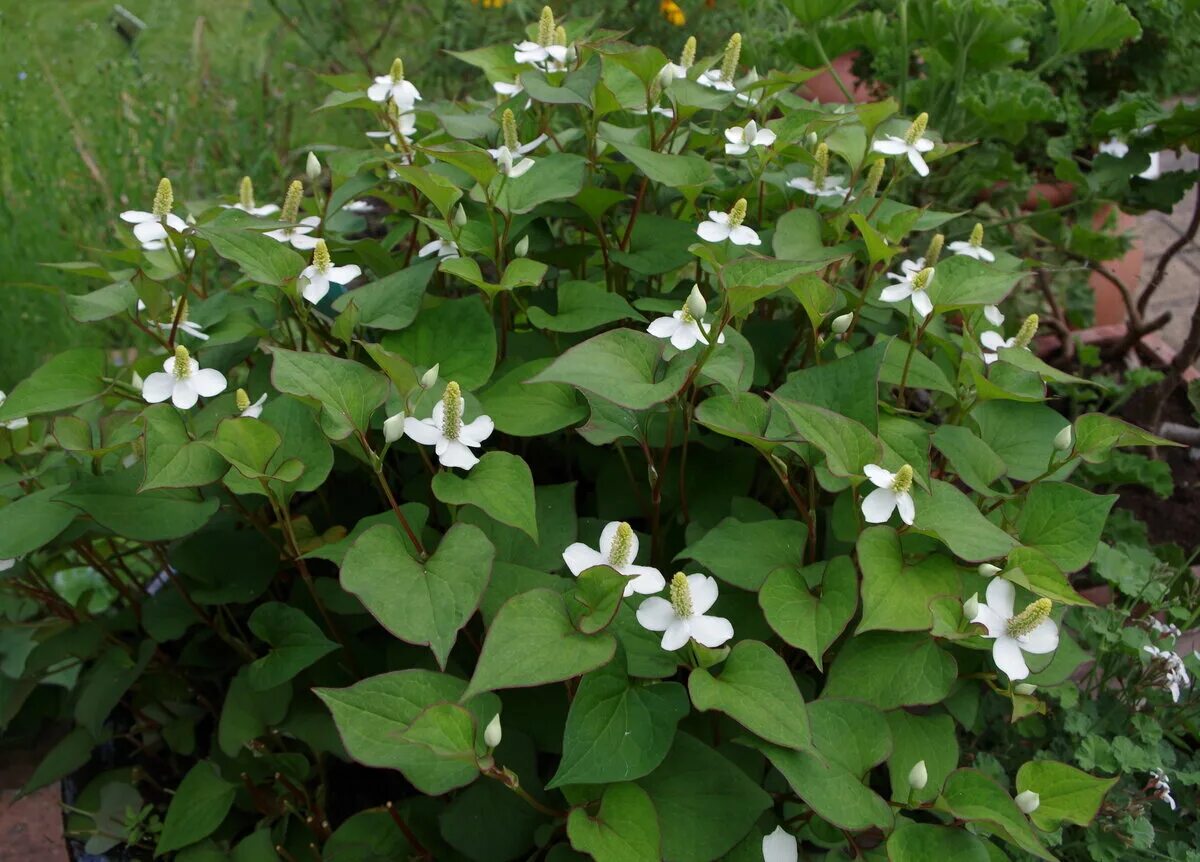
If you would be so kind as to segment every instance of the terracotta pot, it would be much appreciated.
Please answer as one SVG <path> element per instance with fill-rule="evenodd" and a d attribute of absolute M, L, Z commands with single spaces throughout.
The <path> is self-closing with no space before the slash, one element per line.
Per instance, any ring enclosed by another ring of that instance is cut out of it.
<path fill-rule="evenodd" d="M 1126 309 L 1119 292 L 1115 285 L 1099 273 L 1093 273 L 1088 281 L 1095 294 L 1095 324 L 1099 326 L 1122 323 L 1126 318 Z M 1129 251 L 1122 257 L 1112 261 L 1101 262 L 1101 266 L 1120 280 L 1136 295 L 1144 256 L 1141 238 L 1138 234 Z M 1100 230 L 1110 219 L 1115 212 L 1117 229 L 1121 232 L 1126 232 L 1136 227 L 1137 223 L 1135 217 L 1117 210 L 1111 206 L 1106 206 L 1098 210 L 1093 220 L 1093 227 Z"/>
<path fill-rule="evenodd" d="M 1142 338 L 1136 347 L 1142 360 L 1156 367 L 1165 367 L 1173 361 L 1177 351 L 1165 342 L 1158 333 L 1150 333 Z M 1073 336 L 1083 344 L 1104 346 L 1114 344 L 1122 340 L 1128 332 L 1127 324 L 1123 321 L 1119 323 L 1100 325 L 1074 332 Z M 1043 358 L 1051 356 L 1058 351 L 1062 344 L 1057 335 L 1046 335 L 1036 339 L 1034 346 L 1038 355 Z M 1192 366 L 1184 370 L 1183 379 L 1185 383 L 1200 379 L 1200 371 Z"/>
<path fill-rule="evenodd" d="M 849 101 L 827 68 L 800 86 L 799 91 L 802 96 L 827 104 L 845 104 Z M 853 51 L 833 59 L 831 65 L 846 86 L 851 92 L 854 102 L 865 102 L 870 100 L 870 89 L 866 82 L 860 81 L 851 70 L 854 62 L 860 52 Z"/>

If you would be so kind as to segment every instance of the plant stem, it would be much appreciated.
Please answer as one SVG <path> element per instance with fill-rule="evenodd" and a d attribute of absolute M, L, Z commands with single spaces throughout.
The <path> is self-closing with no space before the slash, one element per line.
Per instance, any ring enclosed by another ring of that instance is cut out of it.
<path fill-rule="evenodd" d="M 834 67 L 823 46 L 817 29 L 813 27 L 810 31 L 811 41 L 827 71 L 828 71 L 843 94 L 849 104 L 854 102 L 854 97 L 851 91 L 847 87 Z"/>

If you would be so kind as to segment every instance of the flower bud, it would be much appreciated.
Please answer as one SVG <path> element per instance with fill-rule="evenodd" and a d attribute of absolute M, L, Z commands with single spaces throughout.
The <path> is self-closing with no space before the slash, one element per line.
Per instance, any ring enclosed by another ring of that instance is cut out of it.
<path fill-rule="evenodd" d="M 805 147 L 810 151 L 814 151 L 818 144 L 818 137 L 816 132 L 809 132 L 805 138 Z"/>
<path fill-rule="evenodd" d="M 1039 808 L 1040 804 L 1040 795 L 1033 791 L 1027 790 L 1020 793 L 1015 797 L 1015 801 L 1020 810 L 1027 815 L 1031 814 Z"/>
<path fill-rule="evenodd" d="M 975 593 L 963 603 L 963 615 L 969 621 L 974 619 L 978 614 L 980 607 L 977 593 Z"/>
<path fill-rule="evenodd" d="M 830 325 L 831 332 L 835 334 L 843 334 L 848 330 L 853 320 L 854 315 L 851 311 L 834 318 Z"/>
<path fill-rule="evenodd" d="M 1026 696 L 1032 696 L 1036 691 L 1036 685 L 1028 683 L 1019 683 L 1014 688 L 1015 693 Z"/>
<path fill-rule="evenodd" d="M 462 205 L 460 203 L 456 208 L 453 217 L 454 226 L 461 227 L 466 225 L 468 218 Z"/>
<path fill-rule="evenodd" d="M 502 729 L 499 712 L 492 719 L 486 727 L 484 733 L 484 742 L 490 748 L 495 748 L 501 743 L 502 737 Z"/>
<path fill-rule="evenodd" d="M 694 285 L 685 303 L 684 308 L 687 313 L 695 320 L 701 320 L 707 312 L 707 304 L 697 285 Z"/>
<path fill-rule="evenodd" d="M 311 150 L 308 154 L 306 164 L 306 174 L 311 182 L 315 182 L 321 176 L 322 168 L 321 163 Z"/>
<path fill-rule="evenodd" d="M 144 380 L 136 370 L 132 372 L 131 381 L 131 385 L 140 390 L 144 384 Z"/>
<path fill-rule="evenodd" d="M 1061 452 L 1067 452 L 1073 449 L 1074 443 L 1074 439 L 1073 426 L 1069 425 L 1063 428 L 1054 438 L 1054 445 L 1055 449 Z"/>
<path fill-rule="evenodd" d="M 430 389 L 438 383 L 439 375 L 440 363 L 437 363 L 426 371 L 420 378 L 420 385 L 425 389 Z"/>
<path fill-rule="evenodd" d="M 924 789 L 928 781 L 928 773 L 925 761 L 921 760 L 913 766 L 908 775 L 908 783 L 913 790 L 920 790 Z"/>
<path fill-rule="evenodd" d="M 514 252 L 517 257 L 525 257 L 528 253 L 530 240 L 528 235 L 526 235 L 517 242 L 514 247 Z"/>
<path fill-rule="evenodd" d="M 977 567 L 977 571 L 980 576 L 987 578 L 993 577 L 1001 573 L 1002 569 L 992 564 L 986 563 L 982 563 Z"/>
<path fill-rule="evenodd" d="M 383 425 L 384 436 L 387 443 L 392 443 L 399 439 L 403 436 L 403 431 L 405 419 L 405 413 L 402 410 L 386 419 Z"/>

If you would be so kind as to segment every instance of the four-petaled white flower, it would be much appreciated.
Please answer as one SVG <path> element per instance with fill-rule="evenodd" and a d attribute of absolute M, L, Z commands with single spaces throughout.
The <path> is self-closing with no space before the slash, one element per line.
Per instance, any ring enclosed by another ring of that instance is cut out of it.
<path fill-rule="evenodd" d="M 707 343 L 711 335 L 711 326 L 704 323 L 703 318 L 706 311 L 706 304 L 699 290 L 698 285 L 694 285 L 692 290 L 682 308 L 672 313 L 671 317 L 661 317 L 652 321 L 647 328 L 648 334 L 661 339 L 668 339 L 677 350 L 686 351 L 699 342 Z M 723 331 L 717 335 L 717 344 L 724 343 L 725 339 Z"/>
<path fill-rule="evenodd" d="M 394 60 L 389 74 L 375 77 L 374 82 L 367 90 L 367 95 L 370 100 L 379 103 L 390 101 L 402 112 L 412 111 L 416 101 L 422 98 L 416 87 L 409 81 L 404 78 L 403 62 L 398 58 Z"/>
<path fill-rule="evenodd" d="M 511 109 L 506 109 L 502 115 L 501 126 L 501 145 L 493 149 L 488 149 L 488 153 L 498 165 L 501 173 L 511 178 L 518 178 L 535 165 L 534 159 L 520 158 L 535 150 L 547 139 L 547 135 L 542 134 L 530 142 L 523 144 L 519 141 L 515 117 Z"/>
<path fill-rule="evenodd" d="M 325 241 L 318 238 L 314 251 L 312 263 L 301 271 L 298 282 L 304 299 L 314 305 L 320 302 L 329 292 L 331 283 L 345 285 L 361 274 L 360 266 L 354 264 L 339 266 L 333 266 Z"/>
<path fill-rule="evenodd" d="M 449 381 L 442 398 L 434 408 L 430 418 L 423 420 L 407 417 L 404 423 L 403 432 L 417 443 L 424 445 L 433 445 L 441 464 L 448 467 L 457 467 L 468 471 L 480 461 L 470 448 L 479 448 L 495 429 L 491 417 L 482 414 L 470 423 L 464 423 L 464 402 L 459 385 L 454 381 Z"/>
<path fill-rule="evenodd" d="M 521 158 L 514 163 L 514 157 L 519 157 L 521 153 L 520 147 L 515 153 L 506 146 L 502 145 L 495 149 L 490 149 L 489 152 L 496 162 L 501 173 L 511 178 L 517 178 L 523 175 L 535 165 L 534 160 L 529 158 Z"/>
<path fill-rule="evenodd" d="M 0 422 L 0 426 L 9 430 L 17 430 L 26 427 L 29 423 L 27 417 L 22 417 L 14 419 Z M 7 398 L 6 393 L 0 389 L 0 406 L 3 405 Z"/>
<path fill-rule="evenodd" d="M 818 197 L 845 197 L 849 190 L 843 183 L 845 179 L 842 175 L 828 175 L 823 178 L 819 187 L 812 177 L 798 177 L 788 180 L 787 186 Z"/>
<path fill-rule="evenodd" d="M 902 521 L 906 524 L 913 525 L 915 517 L 915 506 L 910 492 L 913 481 L 913 468 L 905 463 L 895 474 L 875 464 L 868 464 L 864 466 L 864 474 L 877 487 L 862 500 L 861 510 L 865 520 L 873 525 L 887 522 L 894 511 L 898 511 Z"/>
<path fill-rule="evenodd" d="M 579 542 L 573 543 L 565 549 L 562 556 L 573 575 L 578 576 L 588 569 L 597 566 L 608 566 L 629 579 L 623 592 L 626 597 L 637 593 L 650 595 L 660 592 L 666 584 L 664 578 L 659 570 L 653 567 L 634 565 L 639 548 L 639 540 L 629 524 L 624 522 L 609 522 L 602 532 L 598 550 Z"/>
<path fill-rule="evenodd" d="M 533 41 L 525 40 L 520 43 L 514 45 L 514 62 L 522 64 L 530 64 L 544 72 L 557 72 L 566 69 L 575 56 L 574 46 L 553 44 L 543 46 Z"/>
<path fill-rule="evenodd" d="M 885 277 L 897 282 L 884 288 L 879 296 L 882 301 L 892 303 L 910 299 L 914 309 L 924 318 L 931 314 L 934 306 L 926 291 L 933 280 L 935 272 L 931 266 L 916 270 L 916 264 L 923 261 L 905 262 L 901 266 L 901 273 L 887 273 Z"/>
<path fill-rule="evenodd" d="M 669 119 L 673 119 L 675 115 L 674 108 L 666 107 L 655 103 L 651 108 L 648 102 L 646 107 L 631 109 L 631 112 L 640 116 L 645 116 L 649 114 L 653 114 L 660 115 Z"/>
<path fill-rule="evenodd" d="M 151 251 L 164 249 L 169 232 L 184 233 L 189 226 L 181 217 L 169 212 L 159 215 L 150 212 L 130 210 L 120 213 L 120 219 L 135 226 L 132 231 L 144 250 Z"/>
<path fill-rule="evenodd" d="M 697 82 L 706 87 L 726 92 L 736 92 L 736 84 L 731 80 L 727 80 L 720 69 L 711 69 L 701 74 L 697 80 Z"/>
<path fill-rule="evenodd" d="M 1005 339 L 1001 333 L 994 331 L 985 331 L 979 337 L 980 344 L 984 349 L 983 358 L 986 364 L 991 364 L 998 360 L 998 350 L 1004 348 L 1020 348 L 1028 350 L 1038 325 L 1038 317 L 1035 313 L 1026 318 L 1017 334 L 1011 338 Z M 1004 318 L 996 308 L 996 313 L 1002 323 Z M 985 307 L 985 314 L 989 321 L 993 320 Z"/>
<path fill-rule="evenodd" d="M 987 631 L 985 637 L 994 639 L 993 658 L 998 668 L 1014 682 L 1030 675 L 1022 651 L 1038 655 L 1052 653 L 1058 648 L 1059 636 L 1057 624 L 1050 618 L 1052 603 L 1048 598 L 1038 598 L 1018 614 L 1014 614 L 1015 589 L 1012 583 L 997 576 L 989 582 L 986 591 L 986 604 L 981 606 L 970 622 L 983 624 Z"/>
<path fill-rule="evenodd" d="M 194 406 L 200 397 L 213 397 L 225 390 L 226 382 L 224 375 L 214 369 L 200 369 L 198 362 L 190 356 L 186 348 L 177 344 L 174 356 L 166 357 L 162 372 L 152 373 L 146 377 L 142 387 L 143 398 L 150 403 L 159 403 L 170 399 L 177 408 L 186 410 Z"/>
<path fill-rule="evenodd" d="M 1177 806 L 1171 794 L 1171 789 L 1167 775 L 1163 770 L 1152 770 L 1151 777 L 1147 789 L 1151 791 L 1154 797 L 1168 804 L 1172 811 L 1176 810 Z"/>
<path fill-rule="evenodd" d="M 309 216 L 302 219 L 295 225 L 290 225 L 266 232 L 265 235 L 279 242 L 289 244 L 298 250 L 304 251 L 313 250 L 316 246 L 319 238 L 308 236 L 320 226 L 321 220 L 319 216 Z"/>
<path fill-rule="evenodd" d="M 957 255 L 964 255 L 980 261 L 991 263 L 995 261 L 995 254 L 983 246 L 983 225 L 976 222 L 968 241 L 956 241 L 949 244 L 949 249 Z"/>
<path fill-rule="evenodd" d="M 435 254 L 441 259 L 451 259 L 460 257 L 458 246 L 454 241 L 438 237 L 423 246 L 418 252 L 418 256 L 422 258 Z"/>
<path fill-rule="evenodd" d="M 175 317 L 178 312 L 178 302 L 169 318 L 164 321 L 152 321 L 151 324 L 162 331 L 169 332 L 175 329 L 200 340 L 208 340 L 210 336 L 203 332 L 203 326 L 190 320 L 187 314 L 186 298 L 184 301 L 184 308 L 177 327 L 175 323 Z M 145 311 L 146 307 L 145 302 L 139 299 L 137 305 L 138 313 Z"/>
<path fill-rule="evenodd" d="M 753 147 L 770 147 L 776 140 L 776 133 L 768 128 L 759 128 L 755 121 L 751 120 L 742 127 L 733 126 L 725 130 L 724 134 L 726 139 L 725 152 L 729 155 L 744 155 Z"/>
<path fill-rule="evenodd" d="M 679 63 L 668 62 L 660 69 L 657 79 L 661 86 L 666 87 L 676 80 L 686 79 L 690 68 L 694 64 L 697 44 L 695 37 L 691 36 L 686 41 L 681 53 Z"/>
<path fill-rule="evenodd" d="M 692 639 L 709 648 L 718 648 L 733 637 L 733 628 L 728 619 L 704 614 L 717 602 L 718 586 L 714 578 L 699 574 L 685 575 L 681 572 L 675 574 L 669 585 L 669 600 L 656 596 L 645 599 L 635 614 L 640 624 L 649 631 L 664 633 L 661 642 L 663 650 L 674 651 L 684 646 Z"/>
<path fill-rule="evenodd" d="M 762 853 L 764 862 L 798 862 L 798 844 L 796 838 L 784 830 L 782 826 L 777 826 L 773 832 L 765 836 L 762 841 Z"/>
<path fill-rule="evenodd" d="M 250 176 L 244 176 L 240 182 L 239 191 L 239 201 L 231 205 L 222 204 L 220 208 L 236 209 L 258 217 L 270 215 L 279 212 L 279 205 L 269 204 L 257 206 L 255 202 L 253 186 Z"/>
<path fill-rule="evenodd" d="M 730 212 L 708 211 L 709 219 L 700 223 L 697 229 L 698 236 L 708 242 L 722 242 L 726 240 L 740 246 L 762 244 L 757 232 L 742 223 L 746 215 L 747 201 L 742 197 L 734 205 Z"/>
<path fill-rule="evenodd" d="M 928 123 L 928 114 L 922 113 L 913 122 L 904 136 L 888 135 L 872 144 L 872 150 L 887 155 L 905 155 L 916 172 L 922 177 L 928 176 L 930 170 L 922 155 L 935 148 L 935 143 L 922 135 Z"/>

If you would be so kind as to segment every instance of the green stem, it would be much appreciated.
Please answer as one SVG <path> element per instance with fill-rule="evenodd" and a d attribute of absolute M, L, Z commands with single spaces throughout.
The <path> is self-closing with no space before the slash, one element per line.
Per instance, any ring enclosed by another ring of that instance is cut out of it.
<path fill-rule="evenodd" d="M 818 31 L 814 28 L 810 33 L 811 40 L 822 62 L 826 69 L 830 74 L 848 102 L 852 103 L 854 100 L 853 94 L 847 87 L 834 67 L 823 46 Z"/>

